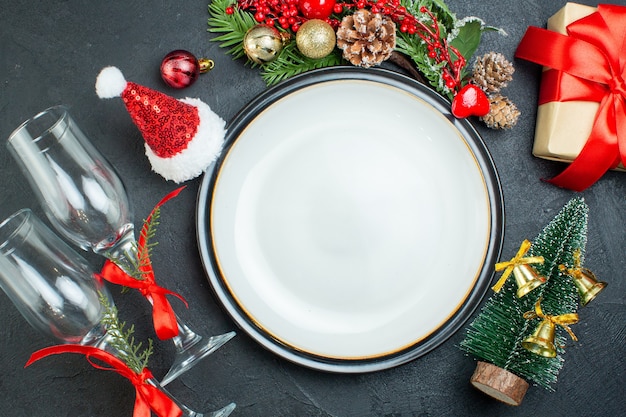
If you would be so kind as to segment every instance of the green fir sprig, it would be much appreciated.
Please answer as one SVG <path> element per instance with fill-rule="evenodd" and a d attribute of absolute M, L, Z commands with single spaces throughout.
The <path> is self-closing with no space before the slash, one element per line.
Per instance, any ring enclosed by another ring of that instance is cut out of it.
<path fill-rule="evenodd" d="M 580 301 L 577 290 L 571 279 L 561 272 L 558 266 L 563 264 L 569 267 L 574 265 L 574 252 L 579 249 L 582 255 L 585 249 L 588 218 L 588 207 L 582 198 L 578 197 L 569 201 L 555 217 L 541 232 L 532 243 L 528 256 L 543 256 L 544 264 L 533 265 L 539 274 L 547 278 L 547 282 L 519 299 L 516 294 L 517 289 L 513 278 L 507 281 L 501 291 L 492 295 L 487 301 L 479 314 L 468 327 L 465 339 L 460 344 L 461 349 L 477 358 L 494 364 L 551 391 L 564 364 L 563 347 L 569 342 L 561 330 L 557 330 L 555 343 L 558 355 L 554 358 L 546 358 L 530 352 L 521 346 L 521 341 L 531 334 L 539 323 L 541 319 L 527 320 L 522 316 L 525 312 L 534 310 L 535 303 L 541 298 L 541 305 L 544 312 L 551 315 L 558 315 L 576 312 Z"/>
<path fill-rule="evenodd" d="M 246 33 L 252 27 L 257 24 L 252 14 L 235 7 L 233 14 L 226 14 L 226 7 L 236 5 L 236 0 L 212 0 L 208 7 L 208 10 L 211 17 L 208 20 L 209 27 L 208 31 L 212 33 L 221 33 L 211 41 L 219 42 L 221 48 L 228 48 L 227 53 L 233 56 L 234 60 L 245 56 L 245 52 L 243 46 L 243 40 Z M 258 65 L 248 59 L 247 62 L 253 66 Z"/>
<path fill-rule="evenodd" d="M 158 241 L 153 240 L 156 235 L 157 227 L 160 223 L 161 211 L 161 207 L 157 206 L 153 210 L 148 218 L 144 220 L 142 228 L 140 232 L 140 239 L 144 243 L 138 247 L 138 260 L 137 273 L 140 279 L 144 279 L 145 274 L 151 273 L 152 269 L 151 264 L 151 257 L 153 249 L 158 245 Z"/>
<path fill-rule="evenodd" d="M 117 309 L 105 294 L 100 293 L 100 302 L 104 309 L 104 314 L 101 322 L 107 331 L 107 344 L 116 351 L 121 359 L 136 373 L 141 373 L 143 369 L 148 367 L 149 358 L 153 353 L 153 343 L 151 339 L 148 339 L 148 346 L 144 349 L 142 342 L 136 342 L 134 335 L 134 326 L 126 327 L 126 323 L 119 321 Z"/>
<path fill-rule="evenodd" d="M 313 59 L 301 56 L 294 41 L 286 44 L 281 53 L 276 59 L 264 65 L 261 75 L 268 86 L 272 85 L 296 75 L 315 69 L 339 65 L 346 62 L 341 57 L 341 53 L 336 49 L 326 57 L 319 59 Z"/>
<path fill-rule="evenodd" d="M 144 219 L 142 228 L 140 232 L 140 237 L 143 241 L 143 245 L 139 246 L 136 241 L 132 243 L 133 245 L 133 253 L 137 254 L 136 260 L 134 257 L 128 257 L 127 259 L 130 265 L 126 265 L 125 271 L 133 278 L 137 280 L 144 280 L 146 274 L 151 273 L 151 257 L 154 247 L 158 245 L 158 241 L 152 240 L 156 235 L 157 227 L 160 223 L 159 221 L 161 214 L 160 207 L 156 207 L 153 211 L 148 219 Z M 127 287 L 122 287 L 122 293 L 125 293 L 130 289 Z"/>

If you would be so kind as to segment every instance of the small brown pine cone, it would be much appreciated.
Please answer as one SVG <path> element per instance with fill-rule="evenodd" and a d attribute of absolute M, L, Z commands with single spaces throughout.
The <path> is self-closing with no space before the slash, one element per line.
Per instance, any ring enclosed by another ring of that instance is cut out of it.
<path fill-rule="evenodd" d="M 488 114 L 480 118 L 490 129 L 510 129 L 517 123 L 520 113 L 516 106 L 506 97 L 498 94 L 493 96 L 489 97 L 490 105 L 490 109 Z"/>
<path fill-rule="evenodd" d="M 356 11 L 352 14 L 344 17 L 337 31 L 337 47 L 343 51 L 343 57 L 355 66 L 360 66 L 366 68 L 379 64 L 390 57 L 396 46 L 396 31 L 395 24 L 391 19 L 384 15 L 362 9 Z"/>
<path fill-rule="evenodd" d="M 506 87 L 511 80 L 514 69 L 513 65 L 505 58 L 503 54 L 494 52 L 490 52 L 476 59 L 473 69 L 473 74 L 472 78 L 473 82 L 483 89 L 487 93 L 494 93 L 499 92 L 502 88 Z"/>

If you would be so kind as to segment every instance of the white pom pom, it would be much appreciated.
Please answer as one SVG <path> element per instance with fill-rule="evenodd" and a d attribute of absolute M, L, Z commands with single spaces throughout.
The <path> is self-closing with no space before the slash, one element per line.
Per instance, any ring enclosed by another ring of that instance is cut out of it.
<path fill-rule="evenodd" d="M 127 82 L 119 69 L 113 66 L 109 66 L 104 68 L 97 77 L 95 86 L 97 95 L 101 98 L 111 98 L 120 96 L 126 87 Z"/>

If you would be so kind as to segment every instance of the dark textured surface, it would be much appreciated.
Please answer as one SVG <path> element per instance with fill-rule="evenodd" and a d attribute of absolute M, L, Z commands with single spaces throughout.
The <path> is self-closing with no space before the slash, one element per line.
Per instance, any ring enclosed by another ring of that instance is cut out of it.
<path fill-rule="evenodd" d="M 580 313 L 582 322 L 573 328 L 581 341 L 568 347 L 564 366 L 554 392 L 531 386 L 521 407 L 514 408 L 498 403 L 473 389 L 469 383 L 475 361 L 458 350 L 463 330 L 426 356 L 394 369 L 366 375 L 334 375 L 301 368 L 266 352 L 243 333 L 170 386 L 171 392 L 197 410 L 213 409 L 234 400 L 238 406 L 233 416 L 258 416 L 617 416 L 626 414 L 625 362 L 626 350 L 626 258 L 626 174 L 611 172 L 583 194 L 590 208 L 586 265 L 610 285 L 606 291 Z M 95 94 L 93 87 L 98 70 L 108 65 L 118 66 L 128 79 L 178 96 L 200 97 L 227 121 L 266 87 L 256 72 L 223 53 L 207 32 L 207 1 L 178 2 L 128 0 L 103 2 L 63 1 L 12 2 L 2 0 L 0 11 L 0 136 L 3 142 L 20 122 L 49 106 L 61 103 L 71 106 L 76 121 L 121 174 L 129 190 L 137 224 L 174 185 L 153 174 L 143 153 L 143 142 L 120 101 L 102 101 Z M 23 365 L 33 351 L 52 343 L 29 327 L 4 294 L 0 294 L 0 416 L 131 416 L 135 391 L 118 374 L 93 370 L 81 357 L 73 355 L 55 356 L 24 370 Z M 523 238 L 533 239 L 575 193 L 553 187 L 538 180 L 559 173 L 563 165 L 534 158 L 531 154 L 540 68 L 517 60 L 514 80 L 505 92 L 521 109 L 522 119 L 512 131 L 496 132 L 477 125 L 491 152 L 501 177 L 506 209 L 506 231 L 503 255 L 513 254 Z M 191 308 L 179 313 L 198 331 L 207 334 L 221 333 L 235 327 L 211 295 L 198 255 L 195 238 L 194 207 L 199 180 L 193 180 L 178 198 L 164 207 L 154 259 L 161 285 L 184 294 Z M 492 33 L 485 36 L 480 52 L 501 51 L 509 60 L 528 25 L 544 26 L 548 17 L 564 5 L 565 1 L 500 1 L 466 2 L 451 0 L 447 3 L 459 17 L 474 15 L 506 30 L 508 37 Z M 217 67 L 188 90 L 179 91 L 165 90 L 157 71 L 162 55 L 179 47 L 213 59 Z M 0 218 L 4 218 L 23 206 L 42 213 L 3 144 L 0 148 Z M 133 294 L 115 297 L 125 320 L 137 323 L 138 338 L 155 338 L 148 326 L 150 316 L 145 302 Z M 159 342 L 150 366 L 157 377 L 163 376 L 171 359 L 172 346 Z M 101 266 L 102 260 L 87 254 L 94 265 Z"/>

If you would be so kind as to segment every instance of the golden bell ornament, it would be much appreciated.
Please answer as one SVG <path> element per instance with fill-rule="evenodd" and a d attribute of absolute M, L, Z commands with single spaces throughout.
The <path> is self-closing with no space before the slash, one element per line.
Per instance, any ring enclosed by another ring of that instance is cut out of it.
<path fill-rule="evenodd" d="M 499 292 L 512 272 L 514 276 L 518 287 L 517 294 L 519 299 L 541 285 L 546 282 L 546 278 L 538 274 L 529 264 L 543 264 L 544 258 L 540 256 L 523 257 L 531 246 L 530 241 L 524 240 L 514 258 L 509 261 L 497 263 L 495 266 L 496 271 L 504 270 L 503 274 L 496 284 L 492 288 L 495 292 Z"/>
<path fill-rule="evenodd" d="M 543 357 L 552 358 L 557 356 L 556 348 L 554 344 L 555 334 L 555 324 L 549 320 L 543 320 L 538 326 L 532 335 L 526 338 L 522 343 L 523 347 L 531 352 Z"/>
<path fill-rule="evenodd" d="M 281 32 L 275 27 L 264 24 L 257 24 L 248 30 L 244 36 L 243 43 L 243 48 L 248 58 L 258 64 L 264 64 L 272 61 L 278 57 L 282 50 L 286 41 L 290 38 L 287 32 Z"/>
<path fill-rule="evenodd" d="M 554 342 L 555 338 L 555 331 L 556 325 L 561 326 L 570 336 L 576 342 L 578 339 L 568 325 L 578 323 L 578 313 L 568 313 L 555 316 L 544 314 L 540 305 L 542 298 L 540 297 L 535 304 L 535 310 L 524 313 L 523 317 L 528 320 L 537 318 L 541 318 L 542 320 L 535 330 L 532 335 L 523 340 L 521 344 L 525 349 L 542 357 L 551 358 L 555 357 L 557 353 Z"/>
<path fill-rule="evenodd" d="M 581 298 L 581 304 L 584 306 L 596 297 L 607 285 L 607 283 L 600 281 L 598 281 L 594 274 L 589 270 L 585 268 L 580 268 L 576 273 L 571 275 Z"/>
<path fill-rule="evenodd" d="M 582 268 L 580 258 L 581 256 L 579 248 L 574 253 L 574 268 L 568 268 L 564 265 L 559 265 L 560 270 L 571 277 L 579 293 L 581 305 L 584 306 L 592 300 L 607 286 L 606 282 L 599 281 L 593 273 L 588 268 Z"/>
<path fill-rule="evenodd" d="M 522 264 L 514 267 L 512 271 L 518 288 L 517 291 L 517 297 L 520 298 L 542 285 L 546 280 L 543 276 L 539 275 L 534 268 L 527 264 Z"/>

